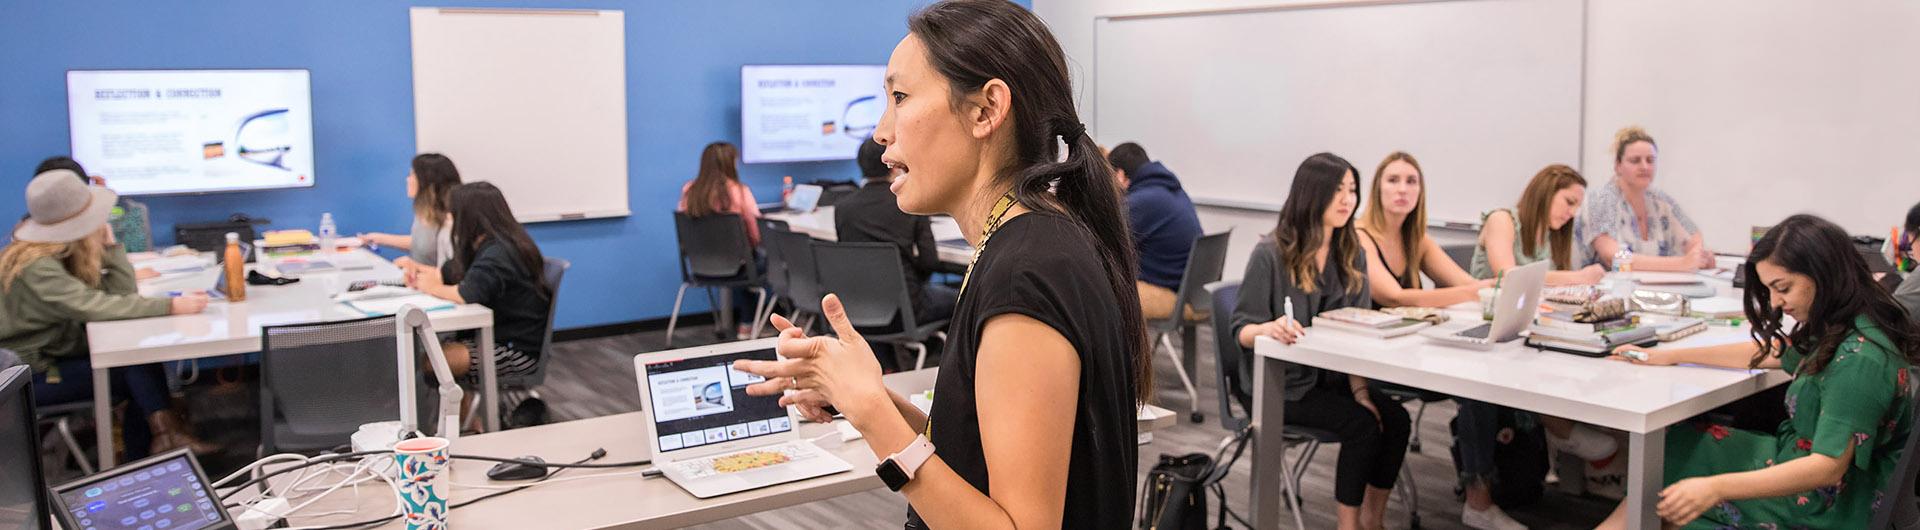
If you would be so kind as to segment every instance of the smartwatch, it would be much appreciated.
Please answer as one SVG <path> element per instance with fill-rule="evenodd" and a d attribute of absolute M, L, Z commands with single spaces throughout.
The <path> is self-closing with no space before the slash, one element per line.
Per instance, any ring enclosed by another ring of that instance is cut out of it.
<path fill-rule="evenodd" d="M 907 447 L 881 461 L 876 468 L 876 473 L 891 491 L 898 492 L 913 478 L 917 471 L 935 452 L 932 443 L 922 435 L 916 437 Z"/>

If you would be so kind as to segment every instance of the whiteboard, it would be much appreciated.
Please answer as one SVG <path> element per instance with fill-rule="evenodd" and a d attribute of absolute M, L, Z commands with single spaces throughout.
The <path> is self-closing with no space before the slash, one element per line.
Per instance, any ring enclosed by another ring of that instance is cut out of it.
<path fill-rule="evenodd" d="M 1326 150 L 1348 158 L 1359 170 L 1364 191 L 1379 160 L 1392 151 L 1405 149 L 1419 159 L 1429 180 L 1429 218 L 1473 222 L 1486 209 L 1513 204 L 1531 175 L 1550 163 L 1577 164 L 1581 151 L 1582 2 L 1578 0 L 1470 0 L 1397 4 L 1331 5 L 1205 14 L 1096 18 L 1092 127 L 1106 146 L 1134 140 L 1177 173 L 1197 203 L 1278 210 L 1300 160 Z"/>
<path fill-rule="evenodd" d="M 411 19 L 416 140 L 419 152 L 439 152 L 454 160 L 465 181 L 488 181 L 501 188 L 521 222 L 621 216 L 629 215 L 624 15 L 618 10 L 475 9 L 411 7 Z"/>
<path fill-rule="evenodd" d="M 1660 148 L 1655 186 L 1674 196 L 1700 226 L 1710 249 L 1743 254 L 1748 248 L 1750 227 L 1770 225 L 1794 213 L 1813 213 L 1834 221 L 1852 233 L 1885 237 L 1920 197 L 1920 176 L 1912 161 L 1920 142 L 1920 37 L 1920 3 L 1903 0 L 1840 2 L 1768 2 L 1763 7 L 1736 0 L 1663 1 L 1609 0 L 1592 3 L 1587 93 L 1587 177 L 1604 182 L 1612 176 L 1611 137 L 1620 126 L 1638 123 L 1658 140 Z"/>

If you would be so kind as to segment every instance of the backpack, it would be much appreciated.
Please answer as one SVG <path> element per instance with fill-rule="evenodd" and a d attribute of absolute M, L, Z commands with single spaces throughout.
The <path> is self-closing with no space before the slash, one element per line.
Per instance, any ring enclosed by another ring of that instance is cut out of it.
<path fill-rule="evenodd" d="M 1514 430 L 1514 437 L 1507 443 L 1495 446 L 1495 474 L 1489 488 L 1495 504 L 1505 509 L 1513 509 L 1536 503 L 1543 497 L 1545 489 L 1544 481 L 1550 467 L 1548 457 L 1549 451 L 1544 431 L 1536 421 L 1521 421 L 1520 414 L 1530 414 L 1513 410 L 1499 415 L 1499 426 Z M 1451 453 L 1458 470 L 1461 459 L 1457 444 Z M 1456 418 L 1449 426 L 1456 436 L 1459 428 Z"/>

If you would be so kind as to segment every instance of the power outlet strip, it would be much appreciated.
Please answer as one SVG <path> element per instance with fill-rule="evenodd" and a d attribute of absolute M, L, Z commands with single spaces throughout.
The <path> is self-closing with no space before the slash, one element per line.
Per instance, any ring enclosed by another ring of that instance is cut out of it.
<path fill-rule="evenodd" d="M 239 530 L 263 530 L 275 527 L 284 520 L 290 506 L 286 499 L 275 497 L 261 500 L 248 507 L 242 508 L 242 512 L 236 517 L 236 525 Z"/>

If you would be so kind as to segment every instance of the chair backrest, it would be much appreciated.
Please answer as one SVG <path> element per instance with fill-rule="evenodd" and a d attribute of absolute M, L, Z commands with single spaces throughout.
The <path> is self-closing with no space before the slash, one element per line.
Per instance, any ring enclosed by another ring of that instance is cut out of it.
<path fill-rule="evenodd" d="M 1872 523 L 1868 528 L 1883 529 L 1896 527 L 1912 528 L 1920 517 L 1920 509 L 1916 509 L 1916 473 L 1920 473 L 1920 460 L 1915 453 L 1920 449 L 1920 368 L 1906 368 L 1904 395 L 1915 402 L 1910 414 L 1912 415 L 1909 432 L 1893 473 L 1881 490 L 1883 500 L 1875 510 Z"/>
<path fill-rule="evenodd" d="M 1241 281 L 1215 281 L 1204 286 L 1204 290 L 1210 294 L 1211 322 L 1214 329 L 1216 346 L 1216 382 L 1221 394 L 1219 418 L 1223 427 L 1230 431 L 1236 431 L 1250 424 L 1252 407 L 1251 383 L 1251 372 L 1246 354 L 1240 346 L 1231 325 L 1232 314 L 1237 304 Z M 1246 413 L 1241 415 L 1234 414 L 1232 406 L 1237 403 Z"/>
<path fill-rule="evenodd" d="M 561 258 L 545 257 L 542 276 L 551 293 L 546 325 L 541 344 L 541 350 L 532 371 L 514 378 L 503 378 L 502 384 L 523 387 L 537 386 L 544 382 L 545 369 L 553 356 L 552 340 L 555 317 L 559 303 L 558 297 L 565 272 L 570 268 L 570 261 Z"/>
<path fill-rule="evenodd" d="M 916 326 L 897 246 L 887 243 L 838 243 L 820 242 L 812 245 L 823 289 L 839 296 L 852 325 L 861 328 L 883 328 L 898 323 L 902 331 L 914 330 Z"/>
<path fill-rule="evenodd" d="M 755 274 L 753 251 L 744 223 L 738 214 L 713 214 L 694 218 L 683 212 L 676 212 L 674 216 L 684 279 L 701 278 L 730 278 L 744 274 L 751 276 Z"/>
<path fill-rule="evenodd" d="M 1187 308 L 1191 307 L 1197 312 L 1205 312 L 1211 305 L 1211 297 L 1204 287 L 1221 279 L 1229 242 L 1231 230 L 1204 235 L 1196 239 L 1191 248 L 1186 268 L 1177 292 L 1177 302 L 1168 321 L 1169 330 L 1183 318 Z"/>
<path fill-rule="evenodd" d="M 797 308 L 817 313 L 824 291 L 821 285 L 816 258 L 813 250 L 814 240 L 805 234 L 791 231 L 775 231 L 764 235 L 769 248 L 776 248 L 785 264 L 785 290 L 775 287 L 775 292 L 785 296 Z"/>
<path fill-rule="evenodd" d="M 344 444 L 361 424 L 399 419 L 400 398 L 397 380 L 399 367 L 396 359 L 401 337 L 393 314 L 346 321 L 263 327 L 260 367 L 260 408 L 262 447 L 269 452 L 277 452 L 276 423 L 301 436 L 328 438 L 333 445 Z"/>
<path fill-rule="evenodd" d="M 776 243 L 777 233 L 789 231 L 784 223 L 780 226 L 774 226 L 767 223 L 763 220 L 760 232 L 762 240 L 762 250 L 766 260 L 765 278 L 775 297 L 786 296 L 789 290 L 789 267 L 786 254 L 781 246 Z"/>

